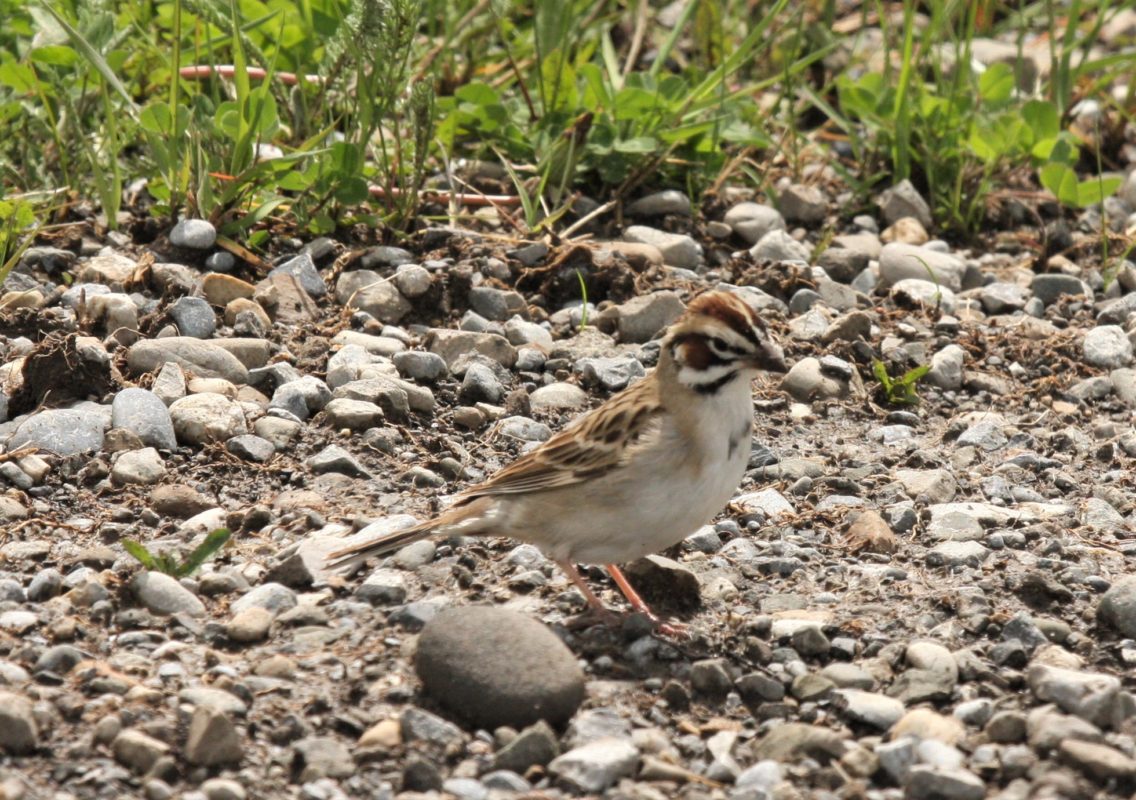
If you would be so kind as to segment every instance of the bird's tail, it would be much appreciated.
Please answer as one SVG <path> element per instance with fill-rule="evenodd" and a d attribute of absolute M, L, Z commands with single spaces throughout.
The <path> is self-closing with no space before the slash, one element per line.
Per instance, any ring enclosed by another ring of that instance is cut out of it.
<path fill-rule="evenodd" d="M 472 504 L 452 508 L 437 517 L 422 523 L 384 535 L 377 539 L 332 552 L 325 557 L 325 566 L 330 570 L 346 574 L 352 572 L 369 558 L 384 556 L 414 542 L 434 536 L 475 535 L 482 533 L 481 503 L 476 502 Z"/>
<path fill-rule="evenodd" d="M 325 566 L 330 570 L 346 574 L 352 572 L 369 558 L 383 556 L 398 550 L 404 546 L 429 537 L 435 534 L 437 527 L 435 519 L 388 534 L 377 539 L 332 552 L 325 557 Z"/>

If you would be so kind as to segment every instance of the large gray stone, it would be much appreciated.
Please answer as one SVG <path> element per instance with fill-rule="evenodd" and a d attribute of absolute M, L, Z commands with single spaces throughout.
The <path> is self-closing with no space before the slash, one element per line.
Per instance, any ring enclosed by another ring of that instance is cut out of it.
<path fill-rule="evenodd" d="M 1084 360 L 1090 365 L 1109 369 L 1113 369 L 1126 366 L 1133 361 L 1133 345 L 1122 327 L 1118 325 L 1102 325 L 1089 330 L 1083 341 Z"/>
<path fill-rule="evenodd" d="M 140 341 L 130 347 L 127 353 L 127 365 L 133 374 L 138 375 L 158 370 L 165 363 L 172 362 L 193 373 L 196 377 L 209 378 L 223 378 L 241 386 L 248 382 L 248 369 L 238 358 L 217 344 L 190 337 L 167 337 Z"/>
<path fill-rule="evenodd" d="M 606 738 L 589 743 L 569 751 L 554 759 L 548 766 L 549 772 L 561 782 L 581 793 L 601 793 L 621 778 L 632 775 L 639 761 L 639 752 L 631 742 L 615 738 Z"/>
<path fill-rule="evenodd" d="M 619 306 L 616 316 L 620 341 L 638 343 L 645 342 L 680 317 L 684 310 L 682 302 L 674 292 L 660 291 L 651 294 L 635 297 Z"/>
<path fill-rule="evenodd" d="M 741 202 L 732 207 L 725 213 L 723 221 L 733 229 L 734 233 L 752 245 L 756 243 L 772 230 L 783 230 L 786 226 L 785 221 L 778 210 L 770 206 L 752 202 Z"/>
<path fill-rule="evenodd" d="M 428 350 L 439 355 L 445 360 L 447 367 L 452 369 L 456 362 L 463 356 L 474 353 L 479 353 L 492 359 L 505 367 L 510 368 L 517 362 L 517 350 L 504 337 L 496 334 L 444 329 L 433 329 L 427 334 L 425 345 Z"/>
<path fill-rule="evenodd" d="M 327 287 L 313 261 L 310 254 L 306 253 L 301 254 L 277 266 L 269 272 L 268 278 L 278 275 L 289 275 L 294 277 L 306 293 L 313 297 L 321 297 L 327 294 Z"/>
<path fill-rule="evenodd" d="M 412 305 L 399 291 L 395 284 L 378 273 L 367 270 L 358 270 L 343 273 L 336 282 L 336 298 L 346 306 L 366 312 L 383 323 L 396 324 L 412 310 Z"/>
<path fill-rule="evenodd" d="M 1097 609 L 1097 616 L 1100 621 L 1112 627 L 1125 636 L 1136 638 L 1136 574 L 1119 578 L 1102 596 Z"/>
<path fill-rule="evenodd" d="M 153 392 L 138 388 L 126 388 L 117 393 L 112 403 L 112 427 L 131 431 L 136 434 L 144 444 L 163 450 L 172 450 L 176 448 L 177 442 L 170 414 L 164 402 Z"/>
<path fill-rule="evenodd" d="M 104 435 L 108 422 L 107 415 L 99 412 L 89 404 L 69 409 L 47 409 L 34 414 L 19 424 L 6 445 L 9 451 L 25 447 L 33 447 L 62 456 L 73 455 L 100 449 L 103 445 Z"/>
<path fill-rule="evenodd" d="M 1111 675 L 1059 668 L 1042 663 L 1033 663 L 1026 674 L 1030 688 L 1039 700 L 1056 703 L 1061 709 L 1099 726 L 1106 726 L 1111 719 L 1121 685 L 1119 679 Z"/>
<path fill-rule="evenodd" d="M 483 728 L 491 729 L 503 725 L 519 728 L 542 719 L 559 726 L 573 716 L 584 695 L 583 675 L 574 656 L 547 627 L 527 616 L 494 607 L 470 606 L 443 611 L 426 625 L 418 641 L 415 667 L 427 693 L 452 712 Z"/>
<path fill-rule="evenodd" d="M 38 745 L 38 730 L 31 701 L 22 695 L 0 690 L 0 751 L 16 755 L 32 753 Z"/>
<path fill-rule="evenodd" d="M 183 613 L 193 616 L 203 616 L 206 611 L 204 604 L 192 593 L 171 576 L 163 573 L 146 571 L 137 574 L 132 581 L 131 587 L 138 600 L 153 613 L 167 615 Z"/>
<path fill-rule="evenodd" d="M 955 256 L 926 248 L 903 243 L 893 242 L 882 247 L 879 258 L 880 285 L 885 288 L 906 279 L 918 279 L 932 282 L 953 291 L 959 291 L 962 286 L 962 277 L 965 267 L 962 261 Z"/>
<path fill-rule="evenodd" d="M 184 444 L 204 444 L 223 441 L 248 432 L 246 420 L 240 404 L 219 394 L 203 393 L 182 398 L 173 402 L 169 409 L 172 422 L 179 441 Z"/>

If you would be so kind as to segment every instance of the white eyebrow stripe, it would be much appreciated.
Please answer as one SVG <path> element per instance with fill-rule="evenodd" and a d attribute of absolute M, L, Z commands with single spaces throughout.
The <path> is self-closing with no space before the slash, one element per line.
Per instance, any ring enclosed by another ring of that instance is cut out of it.
<path fill-rule="evenodd" d="M 697 369 L 687 366 L 682 366 L 678 372 L 678 377 L 681 382 L 689 386 L 694 386 L 713 383 L 736 371 L 736 365 L 730 364 L 720 364 L 701 369 Z"/>

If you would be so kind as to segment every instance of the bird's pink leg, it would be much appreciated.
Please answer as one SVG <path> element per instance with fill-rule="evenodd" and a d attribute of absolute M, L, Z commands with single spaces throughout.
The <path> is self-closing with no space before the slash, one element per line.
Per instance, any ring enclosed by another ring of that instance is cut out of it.
<path fill-rule="evenodd" d="M 687 634 L 686 627 L 678 623 L 663 623 L 631 585 L 617 565 L 608 563 L 605 568 L 629 602 L 633 609 L 647 616 L 655 625 L 657 630 L 661 633 L 674 636 L 683 636 Z"/>
<path fill-rule="evenodd" d="M 583 595 L 590 609 L 603 621 L 611 623 L 615 621 L 615 616 L 602 602 L 591 589 L 569 558 L 555 561 Z"/>

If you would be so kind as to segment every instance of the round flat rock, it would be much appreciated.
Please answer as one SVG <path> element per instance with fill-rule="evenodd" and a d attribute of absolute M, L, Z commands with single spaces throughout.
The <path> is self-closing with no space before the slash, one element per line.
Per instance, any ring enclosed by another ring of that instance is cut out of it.
<path fill-rule="evenodd" d="M 470 606 L 445 610 L 428 622 L 419 637 L 415 667 L 427 693 L 454 714 L 475 726 L 491 730 L 504 724 L 519 729 L 542 719 L 557 727 L 572 717 L 584 697 L 584 676 L 573 653 L 544 624 L 522 614 L 489 606 Z"/>

